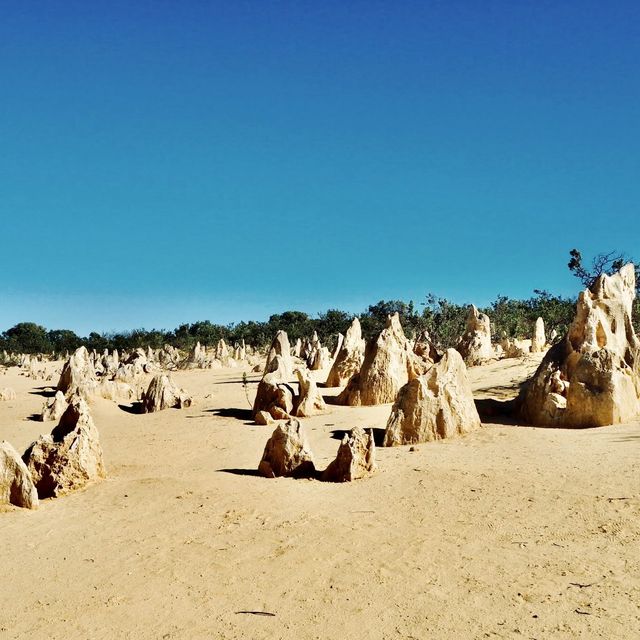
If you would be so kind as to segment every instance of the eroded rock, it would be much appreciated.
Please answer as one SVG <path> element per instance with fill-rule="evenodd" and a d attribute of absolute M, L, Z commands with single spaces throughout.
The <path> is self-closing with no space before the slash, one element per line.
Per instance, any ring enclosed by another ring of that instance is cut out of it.
<path fill-rule="evenodd" d="M 481 423 L 474 401 L 471 387 L 461 355 L 455 350 L 449 349 L 438 363 L 434 364 L 426 373 L 412 380 L 401 389 L 394 404 L 386 427 L 384 445 L 389 446 L 420 443 L 462 435 L 480 427 Z"/>
<path fill-rule="evenodd" d="M 29 447 L 23 456 L 23 460 L 30 472 L 40 498 L 55 497 L 83 487 L 88 483 L 105 477 L 102 448 L 100 444 L 98 431 L 91 417 L 88 406 L 84 400 L 75 397 L 50 435 L 43 435 Z"/>
<path fill-rule="evenodd" d="M 522 418 L 529 423 L 541 426 L 592 427 L 628 422 L 640 414 L 640 344 L 632 326 L 632 306 L 635 295 L 635 274 L 633 264 L 628 264 L 613 276 L 601 275 L 590 288 L 581 293 L 577 302 L 576 315 L 565 338 L 550 349 L 532 378 L 523 388 L 518 399 L 519 411 Z"/>
<path fill-rule="evenodd" d="M 303 477 L 312 477 L 315 473 L 315 467 L 312 453 L 307 439 L 300 422 L 295 419 L 291 419 L 277 426 L 267 443 L 258 470 L 264 476 L 270 478 L 285 476 L 298 478 Z"/>
<path fill-rule="evenodd" d="M 366 431 L 360 427 L 354 427 L 350 433 L 345 435 L 339 447 L 336 457 L 322 474 L 322 480 L 332 482 L 348 482 L 371 476 L 377 469 L 375 458 L 375 444 L 372 430 Z"/>
<path fill-rule="evenodd" d="M 0 443 L 0 504 L 11 504 L 18 507 L 33 509 L 38 508 L 38 494 L 29 471 L 17 452 L 8 442 L 4 441 Z"/>

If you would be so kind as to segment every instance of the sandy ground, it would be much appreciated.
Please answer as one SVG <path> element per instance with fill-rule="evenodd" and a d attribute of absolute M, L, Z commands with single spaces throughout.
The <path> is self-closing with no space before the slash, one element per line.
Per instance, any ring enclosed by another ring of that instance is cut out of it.
<path fill-rule="evenodd" d="M 222 372 L 196 371 L 175 373 L 176 380 L 196 397 L 193 408 L 137 416 L 106 400 L 94 401 L 93 414 L 101 436 L 110 478 L 67 497 L 44 501 L 36 512 L 9 507 L 0 513 L 0 638 L 94 639 L 100 638 L 163 639 L 520 638 L 640 638 L 640 424 L 585 430 L 552 430 L 491 423 L 466 438 L 408 448 L 378 449 L 379 474 L 370 479 L 340 486 L 308 480 L 263 479 L 254 474 L 272 427 L 251 426 L 239 369 Z M 26 419 L 42 407 L 42 381 L 27 379 L 13 369 L 0 377 L 0 387 L 13 387 L 18 400 L 0 403 L 0 436 L 21 451 L 39 434 L 54 427 Z M 389 405 L 370 408 L 331 407 L 329 414 L 304 420 L 320 469 L 334 456 L 342 432 L 357 424 L 382 430 L 391 409 Z M 509 398 L 538 361 L 509 360 L 470 370 L 477 397 Z M 253 399 L 257 376 L 252 374 L 249 395 Z"/>

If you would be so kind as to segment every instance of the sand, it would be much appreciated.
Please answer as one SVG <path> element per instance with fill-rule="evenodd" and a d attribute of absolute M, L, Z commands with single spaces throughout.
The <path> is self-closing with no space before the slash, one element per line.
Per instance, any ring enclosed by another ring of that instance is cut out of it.
<path fill-rule="evenodd" d="M 310 480 L 264 479 L 254 473 L 272 428 L 251 425 L 239 369 L 220 371 L 189 371 L 173 374 L 177 383 L 195 396 L 192 408 L 137 416 L 107 400 L 96 400 L 91 409 L 102 440 L 109 478 L 72 495 L 43 502 L 35 513 L 9 507 L 0 512 L 0 638 L 94 639 L 105 638 L 223 639 L 454 638 L 638 638 L 640 630 L 640 423 L 588 430 L 554 430 L 493 423 L 462 439 L 378 451 L 379 473 L 373 478 L 339 486 Z M 0 403 L 0 436 L 20 450 L 54 425 L 26 419 L 41 410 L 43 381 L 26 378 L 15 368 L 0 377 L 0 385 L 15 389 L 18 400 Z M 304 420 L 320 469 L 334 457 L 342 432 L 357 424 L 382 430 L 391 409 L 389 405 L 370 408 L 331 407 L 328 414 Z M 540 359 L 533 357 L 474 368 L 470 373 L 477 397 L 510 398 Z M 250 373 L 249 397 L 252 401 L 258 376 Z"/>

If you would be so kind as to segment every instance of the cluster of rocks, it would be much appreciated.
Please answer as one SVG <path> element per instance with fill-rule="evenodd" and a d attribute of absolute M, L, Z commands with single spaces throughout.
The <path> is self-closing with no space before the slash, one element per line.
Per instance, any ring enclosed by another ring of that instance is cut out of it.
<path fill-rule="evenodd" d="M 456 350 L 450 349 L 424 373 L 414 378 L 401 388 L 394 403 L 385 429 L 384 446 L 390 446 L 421 443 L 463 435 L 481 427 L 481 422 L 474 402 L 472 390 L 461 355 Z"/>
<path fill-rule="evenodd" d="M 399 315 L 395 313 L 387 318 L 386 326 L 377 337 L 366 345 L 363 354 L 359 325 L 351 325 L 350 330 L 354 329 L 353 335 L 346 337 L 336 361 L 336 368 L 343 373 L 336 373 L 334 378 L 330 372 L 331 382 L 335 382 L 348 370 L 354 371 L 348 381 L 345 388 L 336 398 L 337 403 L 350 406 L 374 405 L 394 402 L 400 389 L 409 381 L 429 368 L 433 362 L 432 355 L 436 352 L 425 333 L 414 345 L 406 338 L 400 323 Z M 361 363 L 358 370 L 354 369 L 362 356 Z"/>
<path fill-rule="evenodd" d="M 329 482 L 347 482 L 371 476 L 377 469 L 375 458 L 375 445 L 372 432 L 356 427 L 349 433 L 345 435 L 339 446 L 336 457 L 323 472 L 317 472 L 314 457 L 301 423 L 295 419 L 290 419 L 286 422 L 278 425 L 267 442 L 258 469 L 260 474 L 269 478 L 281 477 L 314 478 Z"/>
<path fill-rule="evenodd" d="M 238 367 L 241 363 L 246 362 L 253 365 L 257 362 L 254 350 L 250 347 L 246 345 L 244 339 L 232 347 L 226 344 L 225 340 L 221 338 L 218 342 L 215 347 L 209 348 L 197 342 L 189 354 L 188 358 L 181 366 L 188 369 L 220 369 L 225 367 L 230 368 Z"/>
<path fill-rule="evenodd" d="M 259 424 L 268 424 L 275 420 L 281 420 L 293 417 L 306 417 L 326 412 L 326 405 L 310 372 L 302 359 L 294 355 L 296 349 L 291 349 L 286 331 L 278 331 L 267 353 L 264 375 L 259 383 L 252 410 L 255 422 Z M 292 381 L 294 376 L 297 380 L 297 392 Z M 315 348 L 320 344 L 318 340 Z"/>
<path fill-rule="evenodd" d="M 635 270 L 631 263 L 612 276 L 601 275 L 590 288 L 582 292 L 578 299 L 575 317 L 565 338 L 549 350 L 531 380 L 524 386 L 516 404 L 520 418 L 534 425 L 564 427 L 591 427 L 609 425 L 628 421 L 640 415 L 640 343 L 632 325 L 632 307 L 636 293 Z"/>
<path fill-rule="evenodd" d="M 14 390 L 12 388 L 6 387 L 7 388 L 0 389 L 0 401 L 8 401 L 15 400 L 16 398 L 16 394 Z"/>
<path fill-rule="evenodd" d="M 298 381 L 298 393 L 290 381 L 291 377 L 287 358 L 276 354 L 269 362 L 266 370 L 259 384 L 252 410 L 255 421 L 259 424 L 268 424 L 274 420 L 287 419 L 292 416 L 301 417 L 306 417 L 323 413 L 326 409 L 326 405 L 310 372 L 305 368 L 298 368 L 293 372 Z"/>
<path fill-rule="evenodd" d="M 58 424 L 50 434 L 43 435 L 30 445 L 21 458 L 9 443 L 0 443 L 0 504 L 10 504 L 31 509 L 37 508 L 39 499 L 60 496 L 81 488 L 90 483 L 105 477 L 105 469 L 98 431 L 91 416 L 86 401 L 76 396 L 68 405 L 61 416 Z"/>

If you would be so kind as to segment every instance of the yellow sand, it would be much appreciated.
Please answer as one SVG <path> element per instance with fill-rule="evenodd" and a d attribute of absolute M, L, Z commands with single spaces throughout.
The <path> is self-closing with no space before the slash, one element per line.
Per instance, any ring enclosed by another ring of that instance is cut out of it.
<path fill-rule="evenodd" d="M 104 449 L 109 479 L 68 496 L 43 502 L 35 513 L 10 507 L 0 513 L 0 638 L 40 639 L 165 639 L 520 638 L 640 638 L 640 424 L 585 430 L 550 430 L 491 424 L 463 439 L 378 451 L 379 473 L 373 478 L 343 485 L 257 477 L 254 472 L 272 428 L 250 425 L 240 370 L 176 372 L 175 381 L 195 396 L 192 408 L 136 416 L 103 399 L 91 406 Z M 14 368 L 0 378 L 0 387 L 13 387 L 18 400 L 0 403 L 0 435 L 22 452 L 37 435 L 54 427 L 25 419 L 42 408 L 41 381 L 27 379 Z M 329 414 L 304 420 L 319 468 L 326 466 L 337 450 L 340 432 L 356 425 L 383 429 L 391 408 L 387 405 L 370 408 L 330 407 Z M 469 371 L 478 397 L 510 398 L 540 358 L 508 360 Z M 250 373 L 252 401 L 258 375 Z"/>

